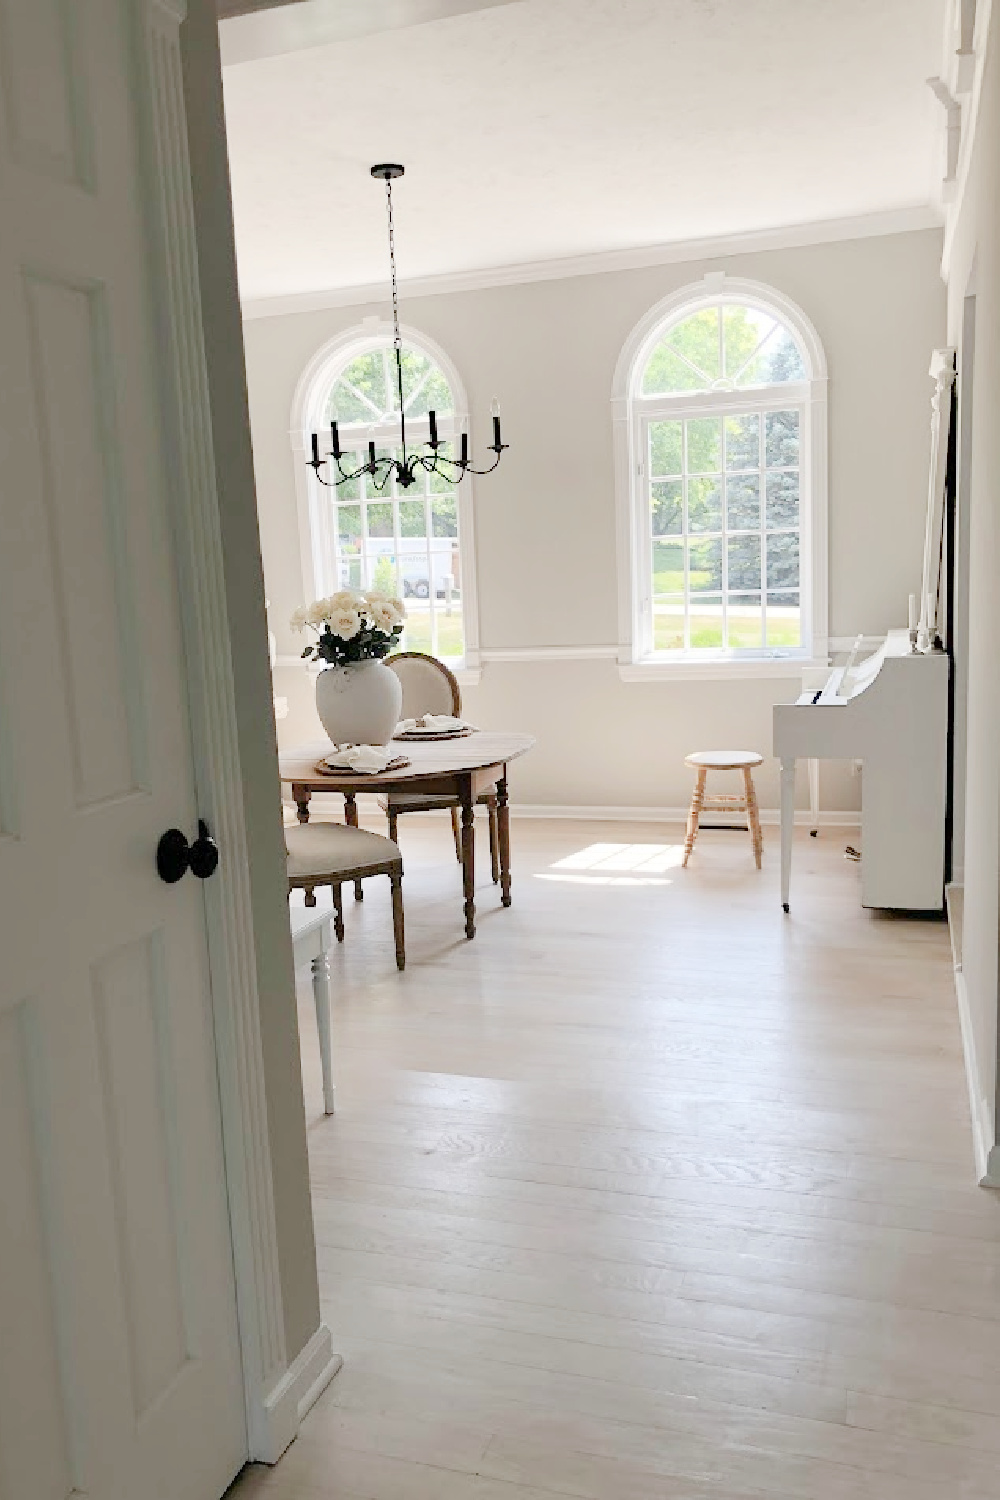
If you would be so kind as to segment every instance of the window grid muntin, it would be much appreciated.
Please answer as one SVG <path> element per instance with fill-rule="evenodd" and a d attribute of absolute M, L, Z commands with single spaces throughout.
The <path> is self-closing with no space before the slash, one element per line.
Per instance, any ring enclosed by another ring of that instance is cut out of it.
<path fill-rule="evenodd" d="M 804 653 L 808 627 L 804 577 L 809 554 L 808 531 L 810 518 L 807 487 L 808 385 L 792 382 L 759 390 L 686 393 L 636 398 L 640 464 L 645 510 L 644 543 L 648 606 L 642 612 L 648 631 L 648 652 L 656 655 L 751 656 Z M 690 576 L 689 480 L 706 474 L 688 471 L 688 423 L 703 417 L 721 422 L 721 467 L 717 474 L 721 487 L 721 531 L 693 533 L 695 540 L 721 542 L 721 591 L 710 591 L 709 598 L 719 597 L 722 643 L 719 647 L 690 646 L 691 595 Z M 729 537 L 759 537 L 761 550 L 759 590 L 739 589 L 738 594 L 760 593 L 760 646 L 729 647 Z M 734 475 L 756 475 L 758 486 L 758 527 L 728 530 L 727 418 L 757 417 L 758 439 L 758 465 L 732 471 Z M 658 595 L 654 586 L 653 551 L 656 541 L 673 540 L 682 546 L 684 569 L 684 644 L 680 650 L 656 647 L 656 600 L 679 601 L 680 594 Z M 798 476 L 798 526 L 767 527 L 767 474 L 792 472 Z M 798 424 L 798 463 L 794 465 L 767 465 L 766 416 L 775 412 L 795 412 Z M 773 534 L 798 536 L 798 587 L 768 587 L 767 538 Z M 652 427 L 657 420 L 681 422 L 683 474 L 654 473 L 652 458 Z M 797 595 L 799 613 L 799 645 L 768 645 L 768 595 Z M 658 538 L 653 531 L 653 484 L 682 480 L 682 531 Z"/>
<path fill-rule="evenodd" d="M 682 398 L 701 399 L 713 394 L 727 395 L 745 391 L 756 395 L 779 390 L 788 391 L 797 385 L 808 389 L 811 383 L 808 373 L 795 380 L 759 382 L 740 387 L 735 384 L 772 338 L 779 334 L 787 335 L 797 352 L 803 370 L 808 372 L 811 361 L 797 331 L 777 310 L 749 296 L 724 294 L 691 301 L 658 327 L 646 341 L 635 367 L 634 400 L 658 401 Z M 666 344 L 671 334 L 704 312 L 715 312 L 716 319 L 717 355 L 719 375 L 716 379 L 674 345 L 666 345 L 672 354 L 705 382 L 686 391 L 644 393 L 643 388 L 648 368 L 657 351 Z M 726 346 L 725 317 L 728 309 L 744 309 L 770 321 L 771 325 L 758 341 L 752 352 L 731 377 L 726 370 Z"/>

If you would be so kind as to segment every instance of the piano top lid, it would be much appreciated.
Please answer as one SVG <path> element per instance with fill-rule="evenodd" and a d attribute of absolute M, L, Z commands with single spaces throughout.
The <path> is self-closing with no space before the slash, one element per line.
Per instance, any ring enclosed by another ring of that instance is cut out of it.
<path fill-rule="evenodd" d="M 795 706 L 834 706 L 846 704 L 871 687 L 888 663 L 896 670 L 901 660 L 909 662 L 924 661 L 933 656 L 939 656 L 943 653 L 912 653 L 908 629 L 891 630 L 878 647 L 856 665 L 850 659 L 847 665 L 833 668 L 818 694 L 803 694 L 797 701 Z"/>

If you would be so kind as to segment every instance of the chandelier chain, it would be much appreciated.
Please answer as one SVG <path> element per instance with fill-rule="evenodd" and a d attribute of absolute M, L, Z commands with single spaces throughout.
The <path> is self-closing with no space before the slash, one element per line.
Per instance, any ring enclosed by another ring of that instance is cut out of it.
<path fill-rule="evenodd" d="M 486 468 L 477 468 L 469 462 L 467 433 L 461 435 L 461 457 L 446 457 L 440 450 L 434 410 L 427 412 L 430 436 L 429 453 L 407 452 L 403 387 L 402 344 L 398 307 L 398 290 L 391 180 L 403 174 L 403 166 L 393 163 L 382 163 L 372 167 L 371 176 L 385 180 L 392 298 L 393 339 L 400 418 L 400 445 L 398 457 L 377 453 L 373 433 L 369 437 L 367 462 L 345 471 L 337 420 L 331 422 L 332 451 L 321 458 L 318 433 L 311 433 L 312 456 L 308 462 L 320 484 L 332 488 L 368 475 L 376 491 L 383 492 L 393 480 L 405 491 L 416 483 L 419 472 L 433 473 L 455 484 L 468 473 L 482 475 L 494 472 L 507 445 L 501 441 L 498 403 L 493 404 L 494 441 L 489 450 L 493 455 L 493 462 Z M 320 472 L 326 466 L 329 477 Z"/>

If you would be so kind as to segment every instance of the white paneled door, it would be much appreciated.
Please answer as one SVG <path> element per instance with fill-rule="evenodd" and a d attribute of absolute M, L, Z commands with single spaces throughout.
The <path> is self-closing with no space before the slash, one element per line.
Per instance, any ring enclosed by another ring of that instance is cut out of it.
<path fill-rule="evenodd" d="M 0 0 L 0 1500 L 214 1500 L 242 1464 L 246 1435 L 206 941 L 205 888 L 190 873 L 174 886 L 160 882 L 153 862 L 159 835 L 173 824 L 195 838 L 198 818 L 170 519 L 177 507 L 166 456 L 157 336 L 156 242 L 143 215 L 141 39 L 149 0 Z"/>

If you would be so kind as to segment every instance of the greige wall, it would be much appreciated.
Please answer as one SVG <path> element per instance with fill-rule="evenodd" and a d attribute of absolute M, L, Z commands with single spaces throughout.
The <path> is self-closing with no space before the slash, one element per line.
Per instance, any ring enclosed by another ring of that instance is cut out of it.
<path fill-rule="evenodd" d="M 830 375 L 830 546 L 832 634 L 878 633 L 905 622 L 907 597 L 919 584 L 929 445 L 929 353 L 945 336 L 945 296 L 939 273 L 940 234 L 927 231 L 421 298 L 403 298 L 403 319 L 447 349 L 465 381 L 480 446 L 492 395 L 501 397 L 508 451 L 498 472 L 476 486 L 481 642 L 484 649 L 614 645 L 617 639 L 617 581 L 610 394 L 615 365 L 630 330 L 655 301 L 713 269 L 769 283 L 795 299 L 814 322 L 827 350 Z M 479 725 L 517 727 L 537 734 L 539 747 L 511 773 L 514 803 L 679 807 L 690 795 L 683 754 L 702 745 L 750 745 L 771 751 L 771 705 L 794 696 L 798 683 L 784 680 L 622 684 L 613 661 L 486 663 L 480 687 L 466 691 L 466 708 Z M 303 591 L 289 427 L 294 388 L 308 360 L 329 337 L 386 308 L 380 304 L 264 318 L 245 323 L 250 404 L 266 583 L 280 652 L 296 656 L 301 643 L 284 625 Z M 319 736 L 308 677 L 299 666 L 278 666 L 275 689 L 290 698 L 291 715 L 278 729 L 285 744 Z M 827 808 L 856 807 L 859 787 L 845 766 L 824 767 L 822 797 Z M 777 764 L 769 761 L 758 781 L 763 804 L 777 806 Z"/>
<path fill-rule="evenodd" d="M 956 223 L 948 277 L 948 309 L 950 341 L 961 347 L 965 297 L 972 290 L 977 298 L 971 422 L 970 519 L 967 800 L 968 812 L 964 856 L 965 904 L 963 967 L 975 1053 L 974 1091 L 989 1145 L 996 1141 L 997 1111 L 998 864 L 1000 860 L 1000 678 L 996 657 L 997 581 L 1000 576 L 1000 202 L 1000 49 L 995 12 L 988 38 L 979 119 L 970 169 Z M 995 1155 L 991 1167 L 1000 1182 L 1000 1164 Z M 966 389 L 959 400 L 970 399 Z"/>
<path fill-rule="evenodd" d="M 193 149 L 191 158 L 206 346 L 231 637 L 219 649 L 231 650 L 234 669 L 255 936 L 255 950 L 287 1355 L 293 1361 L 320 1324 L 319 1303 L 308 1173 L 285 867 L 268 666 L 263 586 L 255 507 L 218 54 L 217 22 L 210 0 L 192 0 L 182 31 L 186 109 Z"/>

